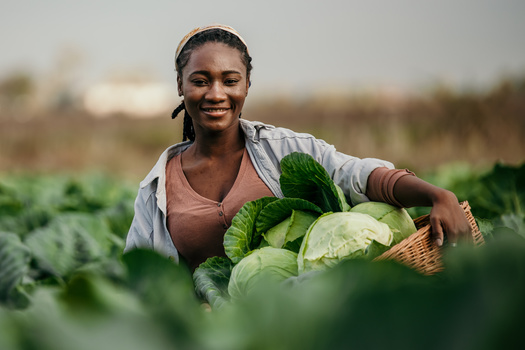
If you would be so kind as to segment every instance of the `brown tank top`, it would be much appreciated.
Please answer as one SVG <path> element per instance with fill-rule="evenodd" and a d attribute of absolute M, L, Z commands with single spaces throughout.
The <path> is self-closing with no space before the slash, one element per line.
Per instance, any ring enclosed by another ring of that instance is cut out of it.
<path fill-rule="evenodd" d="M 223 241 L 224 234 L 229 227 L 234 216 L 245 203 L 266 196 L 275 196 L 259 177 L 250 159 L 249 155 L 245 149 L 237 177 L 231 189 L 222 202 L 218 202 L 201 196 L 193 190 L 183 173 L 180 154 L 171 159 L 166 166 L 167 216 L 167 226 L 174 244 L 180 255 L 188 264 L 192 271 L 208 258 L 214 256 L 225 256 Z"/>

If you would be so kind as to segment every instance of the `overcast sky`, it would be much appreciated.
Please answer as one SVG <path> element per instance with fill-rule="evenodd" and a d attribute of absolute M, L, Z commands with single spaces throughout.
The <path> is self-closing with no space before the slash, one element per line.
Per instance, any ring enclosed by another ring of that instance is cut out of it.
<path fill-rule="evenodd" d="M 507 73 L 525 73 L 525 1 L 495 0 L 445 0 L 433 1 L 415 0 L 359 1 L 261 0 L 257 1 L 239 0 L 100 0 L 78 1 L 56 0 L 0 0 L 0 78 L 16 70 L 27 70 L 38 76 L 49 74 L 56 68 L 60 52 L 74 52 L 80 59 L 71 67 L 79 87 L 105 79 L 116 72 L 147 72 L 159 80 L 174 83 L 173 55 L 178 42 L 192 28 L 214 22 L 228 24 L 237 29 L 246 40 L 253 58 L 252 95 L 272 91 L 301 92 L 319 88 L 393 86 L 416 89 L 439 79 L 460 85 L 486 84 Z"/>

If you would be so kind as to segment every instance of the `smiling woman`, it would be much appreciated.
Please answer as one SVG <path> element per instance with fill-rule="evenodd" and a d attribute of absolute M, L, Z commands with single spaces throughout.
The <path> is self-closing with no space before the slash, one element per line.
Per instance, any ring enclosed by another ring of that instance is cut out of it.
<path fill-rule="evenodd" d="M 221 74 L 221 79 L 223 83 L 227 81 L 229 85 L 239 86 L 243 87 L 239 83 L 242 78 L 247 85 L 244 93 L 243 102 L 240 107 L 241 110 L 248 91 L 250 74 L 252 69 L 251 61 L 245 41 L 233 28 L 227 26 L 215 25 L 195 29 L 184 37 L 177 49 L 175 59 L 175 64 L 178 75 L 177 80 L 178 84 L 179 96 L 183 95 L 182 85 L 183 71 L 190 61 L 190 56 L 197 59 L 204 60 L 204 64 L 208 65 L 207 59 L 210 59 L 209 64 L 211 65 L 216 64 L 215 69 L 217 74 Z M 194 132 L 192 120 L 188 113 L 185 113 L 184 125 L 183 140 L 189 139 L 194 140 Z M 199 80 L 197 76 L 192 79 L 195 85 L 209 83 L 210 77 L 209 78 L 210 71 L 195 71 L 195 66 L 191 73 L 186 73 L 192 75 L 201 73 L 203 79 Z M 211 48 L 196 57 L 192 54 L 196 49 L 209 43 L 221 44 L 215 47 L 215 53 Z M 186 97 L 179 107 L 173 113 L 172 118 L 175 118 L 179 112 L 186 108 Z M 227 56 L 217 55 L 222 49 L 226 51 Z M 230 62 L 220 62 L 229 56 Z M 237 74 L 233 77 L 228 77 L 227 74 Z M 230 70 L 226 68 L 229 64 Z M 198 66 L 195 61 L 193 64 Z"/>
<path fill-rule="evenodd" d="M 209 42 L 194 51 L 191 61 L 189 61 L 182 74 L 178 76 L 178 83 L 179 95 L 184 96 L 185 107 L 193 122 L 193 126 L 196 133 L 212 134 L 232 127 L 238 133 L 239 118 L 248 92 L 248 79 L 246 68 L 240 59 L 238 50 L 221 43 Z"/>
<path fill-rule="evenodd" d="M 245 41 L 233 28 L 219 24 L 195 29 L 183 38 L 177 49 L 175 61 L 178 91 L 183 100 L 173 113 L 174 118 L 184 109 L 183 142 L 169 147 L 160 157 L 156 165 L 141 183 L 135 203 L 135 214 L 126 242 L 126 252 L 138 246 L 153 249 L 179 262 L 185 262 L 192 271 L 209 257 L 225 255 L 223 240 L 233 218 L 245 203 L 264 197 L 283 197 L 279 183 L 281 172 L 280 161 L 291 152 L 307 153 L 320 163 L 338 186 L 342 189 L 347 201 L 352 205 L 368 201 L 381 201 L 401 207 L 418 206 L 433 206 L 431 217 L 436 243 L 441 246 L 445 229 L 450 243 L 468 235 L 470 227 L 454 193 L 424 182 L 408 171 L 395 169 L 391 162 L 370 158 L 361 159 L 337 152 L 333 146 L 308 134 L 296 133 L 290 130 L 239 118 L 250 86 L 251 59 Z"/>

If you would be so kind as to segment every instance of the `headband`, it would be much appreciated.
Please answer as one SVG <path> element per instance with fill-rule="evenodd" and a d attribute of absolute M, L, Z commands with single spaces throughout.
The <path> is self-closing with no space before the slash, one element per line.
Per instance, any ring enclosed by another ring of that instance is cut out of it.
<path fill-rule="evenodd" d="M 187 43 L 192 37 L 201 32 L 212 29 L 220 29 L 231 33 L 238 37 L 243 44 L 247 47 L 247 45 L 245 41 L 236 30 L 229 26 L 218 24 L 212 24 L 214 25 L 209 25 L 201 27 L 197 27 L 184 36 L 184 37 L 179 44 L 176 51 L 175 60 L 175 64 L 182 50 Z"/>

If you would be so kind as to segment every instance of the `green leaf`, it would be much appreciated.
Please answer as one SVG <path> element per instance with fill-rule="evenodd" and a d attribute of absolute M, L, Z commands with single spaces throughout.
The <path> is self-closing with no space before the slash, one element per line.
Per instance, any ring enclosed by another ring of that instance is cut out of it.
<path fill-rule="evenodd" d="M 131 200 L 124 199 L 117 203 L 113 206 L 102 210 L 97 213 L 105 220 L 106 220 L 112 232 L 119 237 L 124 238 L 126 237 L 133 218 L 134 212 L 134 202 Z"/>
<path fill-rule="evenodd" d="M 226 254 L 235 265 L 243 258 L 252 250 L 257 248 L 261 241 L 261 236 L 255 231 L 255 223 L 259 214 L 266 205 L 278 199 L 274 197 L 264 197 L 262 198 L 248 202 L 242 207 L 232 220 L 232 224 L 225 234 L 224 239 L 224 246 Z"/>
<path fill-rule="evenodd" d="M 505 214 L 501 216 L 498 220 L 495 220 L 496 223 L 501 223 L 502 226 L 510 228 L 520 235 L 524 238 L 525 238 L 525 215 L 522 216 L 514 213 L 510 213 L 512 214 Z"/>
<path fill-rule="evenodd" d="M 202 299 L 209 303 L 213 310 L 220 307 L 229 300 L 228 285 L 233 265 L 230 259 L 223 257 L 214 257 L 209 258 L 196 269 L 193 274 L 193 278 L 197 295 Z"/>
<path fill-rule="evenodd" d="M 282 248 L 287 247 L 291 250 L 297 253 L 299 250 L 296 246 L 301 244 L 302 239 L 308 230 L 311 224 L 316 221 L 319 215 L 316 215 L 311 213 L 298 210 L 293 210 L 291 215 L 280 223 L 267 231 L 263 236 L 270 246 L 277 248 Z M 295 242 L 296 244 L 287 245 L 291 242 Z"/>
<path fill-rule="evenodd" d="M 45 227 L 33 231 L 26 236 L 25 243 L 31 250 L 37 266 L 42 271 L 57 276 L 64 277 L 82 265 L 109 255 L 113 244 L 113 237 L 106 222 L 92 215 L 83 213 L 66 213 L 57 216 Z"/>
<path fill-rule="evenodd" d="M 118 311 L 139 313 L 143 312 L 138 297 L 126 290 L 121 286 L 114 283 L 103 275 L 83 271 L 80 273 L 75 273 L 65 286 L 61 298 L 67 305 L 68 309 L 76 310 L 77 313 L 84 312 L 88 314 L 99 313 L 107 315 Z"/>
<path fill-rule="evenodd" d="M 264 233 L 284 220 L 292 215 L 293 210 L 309 211 L 320 215 L 324 212 L 316 205 L 306 200 L 298 198 L 283 198 L 272 202 L 265 206 L 259 215 L 256 221 L 256 229 L 258 233 Z"/>
<path fill-rule="evenodd" d="M 515 214 L 525 218 L 525 163 L 520 166 L 509 166 L 501 164 L 496 164 L 491 171 L 483 176 L 477 181 L 473 183 L 467 183 L 463 185 L 472 191 L 468 194 L 468 200 L 474 214 L 477 216 L 488 219 L 493 219 L 505 214 Z"/>
<path fill-rule="evenodd" d="M 301 198 L 315 204 L 321 208 L 323 212 L 336 212 L 347 211 L 349 206 L 343 193 L 333 181 L 327 171 L 310 155 L 303 153 L 294 152 L 284 157 L 281 161 L 281 167 L 282 173 L 280 177 L 280 182 L 281 188 L 285 197 L 296 198 Z"/>
<path fill-rule="evenodd" d="M 166 328 L 174 339 L 186 339 L 202 322 L 200 315 L 201 305 L 196 295 L 191 272 L 184 264 L 177 264 L 157 252 L 147 249 L 135 249 L 122 255 L 122 260 L 128 272 L 127 287 L 137 295 L 157 321 L 170 326 Z"/>
<path fill-rule="evenodd" d="M 232 300 L 235 301 L 244 297 L 252 291 L 259 289 L 264 288 L 269 284 L 279 283 L 292 276 L 297 276 L 298 272 L 297 261 L 297 254 L 288 250 L 271 247 L 265 247 L 254 251 L 239 263 L 233 267 L 231 274 L 230 282 L 228 286 L 228 292 Z"/>
<path fill-rule="evenodd" d="M 288 241 L 283 245 L 283 249 L 289 250 L 298 254 L 300 250 L 304 236 L 306 233 L 308 231 L 305 231 L 305 234 L 299 237 L 294 240 L 290 241 Z"/>
<path fill-rule="evenodd" d="M 365 253 L 363 257 L 364 258 L 370 260 L 371 260 L 387 251 L 391 246 L 389 245 L 385 245 L 379 242 L 374 239 L 366 249 Z"/>
<path fill-rule="evenodd" d="M 343 211 L 348 211 L 352 208 L 351 207 L 346 200 L 343 190 L 336 184 L 334 182 L 334 185 L 337 191 L 338 197 L 342 210 Z"/>
<path fill-rule="evenodd" d="M 481 233 L 485 239 L 489 238 L 489 240 L 492 236 L 494 231 L 494 225 L 493 220 L 486 219 L 480 218 L 476 218 L 476 223 Z"/>
<path fill-rule="evenodd" d="M 51 220 L 53 216 L 58 214 L 51 208 L 47 207 L 47 208 L 36 206 L 26 208 L 18 215 L 6 216 L 0 216 L 0 230 L 16 233 L 22 237 L 34 229 L 47 225 Z"/>
<path fill-rule="evenodd" d="M 333 267 L 343 260 L 348 259 L 360 258 L 366 255 L 372 240 L 375 240 L 387 246 L 391 244 L 393 238 L 393 234 L 388 225 L 378 221 L 368 214 L 353 212 L 339 212 L 335 213 L 325 214 L 318 218 L 310 227 L 303 240 L 301 248 L 298 255 L 298 262 L 299 272 L 302 273 L 313 270 L 325 270 Z M 375 245 L 371 248 L 375 251 Z"/>
<path fill-rule="evenodd" d="M 8 301 L 10 293 L 20 282 L 27 273 L 31 256 L 30 251 L 21 241 L 18 235 L 13 233 L 0 232 L 0 301 L 4 302 Z"/>
<path fill-rule="evenodd" d="M 0 216 L 10 216 L 15 215 L 22 212 L 24 208 L 24 204 L 22 200 L 18 195 L 16 191 L 10 187 L 0 182 Z"/>
<path fill-rule="evenodd" d="M 292 215 L 291 215 L 273 227 L 269 229 L 264 233 L 262 235 L 264 239 L 268 244 L 270 246 L 276 248 L 282 248 L 285 242 L 286 236 L 292 222 Z"/>
<path fill-rule="evenodd" d="M 309 228 L 313 222 L 315 222 L 319 215 L 314 215 L 308 212 L 304 212 L 299 210 L 294 210 L 292 214 L 292 224 L 288 230 L 285 242 L 293 241 L 304 236 Z"/>
<path fill-rule="evenodd" d="M 417 231 L 415 224 L 406 209 L 397 207 L 386 203 L 369 201 L 358 204 L 351 209 L 350 212 L 357 212 L 367 214 L 371 216 L 375 219 L 388 225 L 392 231 L 393 235 L 393 240 L 392 245 L 397 244 Z"/>

